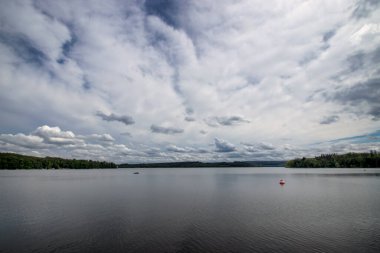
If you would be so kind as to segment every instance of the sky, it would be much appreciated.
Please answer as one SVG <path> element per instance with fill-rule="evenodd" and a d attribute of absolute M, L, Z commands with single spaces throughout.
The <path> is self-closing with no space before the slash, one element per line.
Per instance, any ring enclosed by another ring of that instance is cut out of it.
<path fill-rule="evenodd" d="M 12 152 L 29 155 L 113 161 L 119 163 L 185 161 L 283 160 L 305 156 L 309 157 L 325 153 L 366 152 L 372 150 L 380 151 L 380 0 L 289 0 L 285 1 L 237 0 L 116 0 L 100 1 L 0 0 L 0 152 Z"/>

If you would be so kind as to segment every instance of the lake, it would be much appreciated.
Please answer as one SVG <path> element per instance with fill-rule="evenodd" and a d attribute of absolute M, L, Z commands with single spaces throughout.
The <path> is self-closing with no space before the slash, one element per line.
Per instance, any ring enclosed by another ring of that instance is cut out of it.
<path fill-rule="evenodd" d="M 158 168 L 153 169 L 61 170 L 38 170 L 0 171 L 0 252 L 201 252 L 380 252 L 380 169 L 301 169 L 269 168 Z M 284 186 L 278 185 L 281 178 L 287 180 Z M 135 171 L 141 172 L 136 176 Z"/>

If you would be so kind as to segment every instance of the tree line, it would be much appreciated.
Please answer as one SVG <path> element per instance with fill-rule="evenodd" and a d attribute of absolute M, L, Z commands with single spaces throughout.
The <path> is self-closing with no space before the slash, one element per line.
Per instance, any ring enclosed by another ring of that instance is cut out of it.
<path fill-rule="evenodd" d="M 115 163 L 102 161 L 82 160 L 70 159 L 66 159 L 54 157 L 47 157 L 43 158 L 39 157 L 28 156 L 11 153 L 0 153 L 0 169 L 7 169 L 11 170 L 20 169 L 81 169 L 104 168 L 115 168 L 117 167 Z"/>
<path fill-rule="evenodd" d="M 156 163 L 150 163 L 128 164 L 119 164 L 119 168 L 182 168 L 203 167 L 282 167 L 285 165 L 285 161 L 245 161 L 223 162 L 210 162 L 190 161 L 185 162 L 178 162 Z"/>
<path fill-rule="evenodd" d="M 312 158 L 299 158 L 290 160 L 286 163 L 286 167 L 293 168 L 380 168 L 380 152 L 372 151 L 368 153 L 351 153 L 343 154 L 339 155 L 334 153 L 332 154 L 323 154 L 319 156 Z"/>

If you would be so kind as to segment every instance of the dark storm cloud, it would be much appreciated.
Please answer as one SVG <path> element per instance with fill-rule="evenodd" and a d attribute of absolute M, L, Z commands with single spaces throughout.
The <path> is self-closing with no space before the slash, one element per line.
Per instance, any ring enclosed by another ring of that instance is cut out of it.
<path fill-rule="evenodd" d="M 83 79 L 82 88 L 85 90 L 90 90 L 92 85 L 91 85 L 90 81 L 87 79 L 88 78 L 84 76 Z"/>
<path fill-rule="evenodd" d="M 356 71 L 363 68 L 363 67 L 365 63 L 366 54 L 363 52 L 358 52 L 354 54 L 349 56 L 347 59 L 347 61 L 349 65 L 349 71 L 351 72 Z"/>
<path fill-rule="evenodd" d="M 380 1 L 378 0 L 359 0 L 357 3 L 355 8 L 353 12 L 353 16 L 357 18 L 365 18 L 369 16 L 373 10 L 374 10 L 380 6 Z"/>
<path fill-rule="evenodd" d="M 196 117 L 190 116 L 194 114 L 194 110 L 192 108 L 188 107 L 186 107 L 186 113 L 185 120 L 189 122 L 192 122 L 197 120 L 194 118 Z"/>
<path fill-rule="evenodd" d="M 324 124 L 326 125 L 334 123 L 338 121 L 339 120 L 339 116 L 335 115 L 331 115 L 331 116 L 326 117 L 321 120 L 320 123 L 320 124 Z"/>
<path fill-rule="evenodd" d="M 226 117 L 212 117 L 205 120 L 208 125 L 212 127 L 223 126 L 230 126 L 237 125 L 243 123 L 249 123 L 250 121 L 240 116 L 230 116 Z"/>
<path fill-rule="evenodd" d="M 87 80 L 85 79 L 82 85 L 82 87 L 84 90 L 88 90 L 91 89 L 91 83 Z"/>
<path fill-rule="evenodd" d="M 217 152 L 223 152 L 221 153 L 230 152 L 236 151 L 236 147 L 232 144 L 224 140 L 217 138 L 215 138 L 214 141 L 215 147 Z"/>
<path fill-rule="evenodd" d="M 370 79 L 364 82 L 342 90 L 336 93 L 334 97 L 336 99 L 345 103 L 354 103 L 354 104 L 362 102 L 375 103 L 379 103 L 380 91 L 380 78 L 376 78 L 374 79 Z"/>
<path fill-rule="evenodd" d="M 183 129 L 171 127 L 164 127 L 152 124 L 150 128 L 151 130 L 151 132 L 156 133 L 166 134 L 170 135 L 183 133 L 184 131 Z"/>
<path fill-rule="evenodd" d="M 370 56 L 370 58 L 371 62 L 375 64 L 379 64 L 380 62 L 380 47 L 379 47 L 375 50 L 374 50 Z"/>
<path fill-rule="evenodd" d="M 186 121 L 191 122 L 195 121 L 195 118 L 190 116 L 186 116 L 185 119 Z"/>
<path fill-rule="evenodd" d="M 346 60 L 348 65 L 348 72 L 352 72 L 357 71 L 363 69 L 372 68 L 370 67 L 378 68 L 378 64 L 380 63 L 380 47 L 375 48 L 377 49 L 368 52 L 360 51 L 358 51 L 348 56 Z"/>
<path fill-rule="evenodd" d="M 125 124 L 126 125 L 130 125 L 135 123 L 135 122 L 131 116 L 123 115 L 117 115 L 113 113 L 112 113 L 109 115 L 106 114 L 102 112 L 98 111 L 96 114 L 96 116 L 98 116 L 104 120 L 105 121 L 118 121 Z"/>
<path fill-rule="evenodd" d="M 352 107 L 351 109 L 358 109 L 359 106 L 367 106 L 367 110 L 364 110 L 364 112 L 374 117 L 375 121 L 380 119 L 380 78 L 374 78 L 358 84 L 351 87 L 341 89 L 334 94 L 329 100 L 333 100 Z"/>
<path fill-rule="evenodd" d="M 186 113 L 190 115 L 194 113 L 194 110 L 192 108 L 188 107 L 186 107 Z"/>
<path fill-rule="evenodd" d="M 307 53 L 303 56 L 299 62 L 300 66 L 305 65 L 309 63 L 318 58 L 318 54 L 315 52 L 309 52 Z"/>
<path fill-rule="evenodd" d="M 336 32 L 335 30 L 331 30 L 327 32 L 323 35 L 323 40 L 324 42 L 328 42 L 336 33 Z"/>
<path fill-rule="evenodd" d="M 240 116 L 232 116 L 228 117 L 217 117 L 215 118 L 216 120 L 220 125 L 229 126 L 241 123 L 249 123 L 250 121 Z"/>
<path fill-rule="evenodd" d="M 321 97 L 326 100 L 329 101 L 337 102 L 346 106 L 345 111 L 357 114 L 358 115 L 371 115 L 375 121 L 380 119 L 380 77 L 375 74 L 372 78 L 364 79 L 362 81 L 348 87 L 344 85 L 334 91 L 329 92 L 326 90 L 319 92 L 312 97 Z M 380 47 L 375 48 L 377 49 L 367 51 L 361 50 L 350 54 L 346 59 L 346 70 L 341 74 L 348 75 L 354 72 L 359 73 L 370 70 L 375 73 L 379 73 L 380 55 Z M 335 122 L 337 118 L 330 117 L 325 119 L 320 122 L 322 124 L 327 124 Z M 337 82 L 341 82 L 340 78 L 336 78 Z"/>

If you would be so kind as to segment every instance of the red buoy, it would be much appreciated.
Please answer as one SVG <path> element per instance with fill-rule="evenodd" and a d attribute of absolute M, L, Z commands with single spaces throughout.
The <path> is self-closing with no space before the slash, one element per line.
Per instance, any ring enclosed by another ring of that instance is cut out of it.
<path fill-rule="evenodd" d="M 282 178 L 279 182 L 280 185 L 284 185 L 285 184 L 285 180 L 283 179 Z"/>

